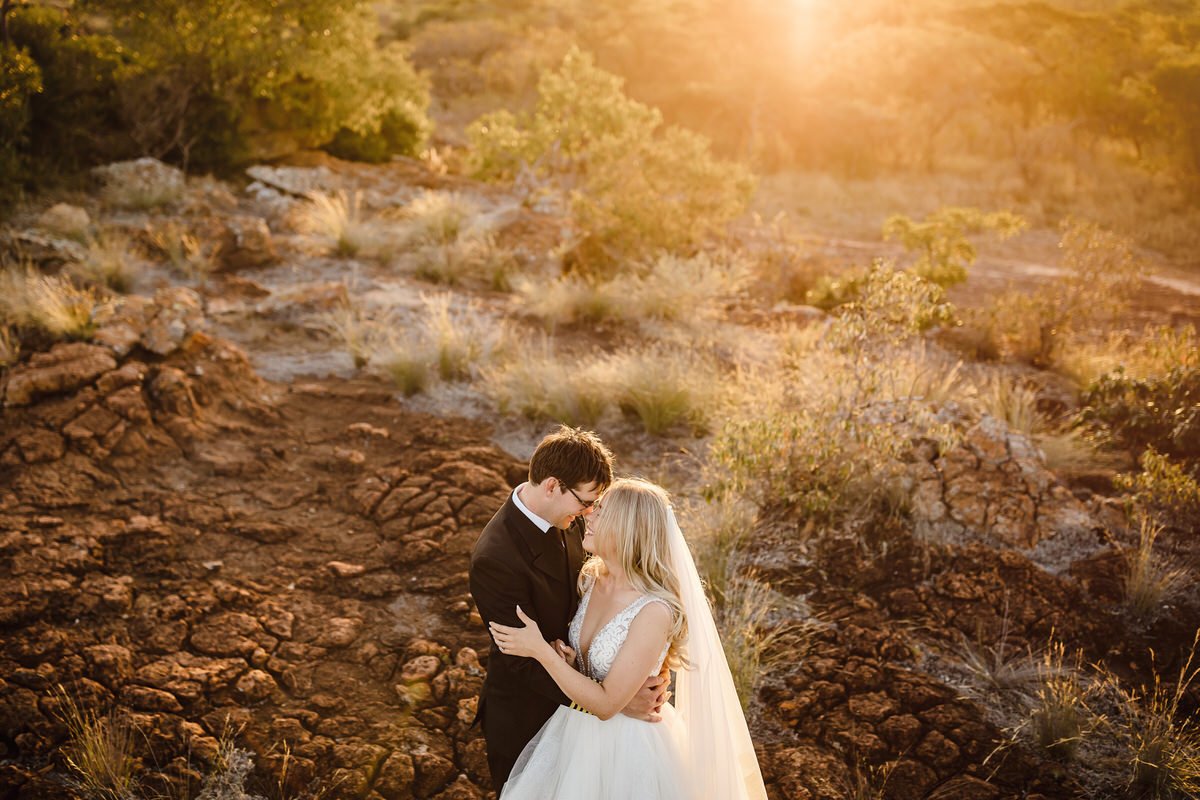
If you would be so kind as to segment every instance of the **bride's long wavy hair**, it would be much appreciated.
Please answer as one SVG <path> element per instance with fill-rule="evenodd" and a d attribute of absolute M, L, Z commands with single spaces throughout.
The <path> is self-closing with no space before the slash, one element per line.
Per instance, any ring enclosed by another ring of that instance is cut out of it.
<path fill-rule="evenodd" d="M 604 493 L 599 503 L 600 511 L 587 521 L 595 537 L 604 537 L 612 544 L 607 547 L 633 587 L 640 592 L 662 599 L 671 608 L 673 624 L 669 632 L 667 663 L 674 669 L 686 664 L 686 643 L 688 628 L 682 602 L 679 579 L 672 569 L 669 536 L 669 495 L 663 488 L 644 480 L 635 478 L 623 478 L 615 481 Z M 578 586 L 582 593 L 587 580 L 608 573 L 604 560 L 593 555 L 582 567 Z"/>

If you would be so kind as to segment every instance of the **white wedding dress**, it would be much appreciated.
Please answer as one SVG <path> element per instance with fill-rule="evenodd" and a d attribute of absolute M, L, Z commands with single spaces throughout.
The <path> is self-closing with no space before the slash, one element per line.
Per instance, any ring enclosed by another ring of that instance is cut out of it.
<path fill-rule="evenodd" d="M 672 570 L 679 580 L 681 600 L 688 623 L 687 664 L 675 674 L 674 703 L 663 706 L 661 723 L 644 722 L 619 714 L 606 721 L 561 705 L 524 749 L 501 793 L 501 800 L 767 800 L 766 791 L 746 721 L 695 562 L 672 510 L 669 514 L 669 541 Z M 592 592 L 588 585 L 569 629 L 570 644 L 577 653 L 577 668 L 600 682 L 607 676 L 637 614 L 650 602 L 663 602 L 650 596 L 641 596 L 595 633 L 587 654 L 581 652 L 580 633 Z M 665 647 L 652 674 L 658 674 L 667 653 Z"/>
<path fill-rule="evenodd" d="M 668 704 L 662 708 L 662 722 L 654 723 L 634 719 L 619 713 L 607 721 L 561 705 L 522 752 L 501 793 L 502 800 L 661 800 L 698 800 L 698 796 L 687 783 L 689 779 L 682 760 L 685 733 L 675 709 Z M 577 669 L 598 681 L 605 680 L 637 614 L 650 603 L 663 601 L 644 594 L 595 632 L 586 656 L 580 647 L 580 634 L 591 596 L 591 587 L 587 587 L 569 629 L 570 646 L 577 652 Z M 668 652 L 665 647 L 651 675 L 657 675 Z"/>

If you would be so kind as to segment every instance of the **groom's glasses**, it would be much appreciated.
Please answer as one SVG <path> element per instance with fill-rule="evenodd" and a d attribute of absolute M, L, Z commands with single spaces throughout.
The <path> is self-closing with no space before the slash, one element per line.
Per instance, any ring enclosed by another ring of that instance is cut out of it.
<path fill-rule="evenodd" d="M 592 508 L 599 498 L 588 500 L 584 500 L 572 489 L 564 483 L 560 482 L 560 486 L 568 491 L 585 510 Z"/>

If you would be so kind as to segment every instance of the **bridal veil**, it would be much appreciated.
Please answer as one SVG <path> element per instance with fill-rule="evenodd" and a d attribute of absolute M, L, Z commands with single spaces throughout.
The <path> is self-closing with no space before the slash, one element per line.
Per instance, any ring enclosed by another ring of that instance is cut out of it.
<path fill-rule="evenodd" d="M 691 770 L 695 785 L 703 787 L 705 796 L 725 800 L 766 800 L 766 791 L 745 718 L 709 605 L 693 558 L 672 509 L 669 513 L 669 532 L 672 564 L 680 583 L 682 604 L 688 621 L 687 665 L 677 672 L 674 705 L 687 732 L 684 760 Z"/>

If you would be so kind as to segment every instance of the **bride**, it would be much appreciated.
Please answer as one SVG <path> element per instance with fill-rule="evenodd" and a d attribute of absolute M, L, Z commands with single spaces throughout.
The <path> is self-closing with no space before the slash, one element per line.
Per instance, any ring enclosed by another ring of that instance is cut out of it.
<path fill-rule="evenodd" d="M 544 639 L 536 623 L 517 608 L 523 628 L 490 624 L 498 648 L 507 655 L 535 658 L 575 705 L 560 707 L 523 750 L 500 795 L 502 800 L 615 800 L 635 797 L 650 800 L 765 800 L 766 794 L 751 740 L 696 568 L 662 487 L 637 479 L 616 480 L 595 506 L 582 544 L 593 556 L 580 572 L 582 598 L 569 630 L 570 646 L 565 657 Z M 659 673 L 664 663 L 676 671 L 675 704 L 663 706 L 661 723 L 642 721 L 619 713 L 648 677 Z"/>

